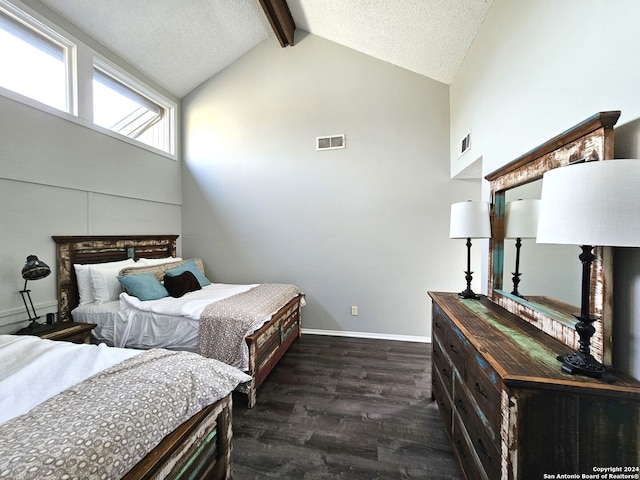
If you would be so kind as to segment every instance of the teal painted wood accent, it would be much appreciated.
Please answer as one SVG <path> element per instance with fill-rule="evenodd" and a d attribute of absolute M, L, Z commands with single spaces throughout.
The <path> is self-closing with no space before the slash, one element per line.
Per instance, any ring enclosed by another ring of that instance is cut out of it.
<path fill-rule="evenodd" d="M 491 380 L 494 385 L 498 386 L 499 379 L 495 371 L 491 368 L 487 362 L 481 355 L 476 352 L 474 356 L 475 360 L 478 365 L 483 371 L 487 373 L 488 378 Z"/>
<path fill-rule="evenodd" d="M 466 347 L 470 346 L 470 343 L 466 336 L 456 327 L 452 324 L 452 329 L 456 335 L 464 345 Z"/>
<path fill-rule="evenodd" d="M 494 238 L 493 251 L 493 289 L 498 290 L 503 288 L 504 254 L 504 238 Z M 493 207 L 495 219 L 502 223 L 505 213 L 506 205 L 504 192 L 498 192 L 495 194 Z"/>
<path fill-rule="evenodd" d="M 487 306 L 476 300 L 470 300 L 460 299 L 467 308 L 475 313 L 502 333 L 511 341 L 515 343 L 533 360 L 550 368 L 558 368 L 557 355 L 563 352 L 553 351 L 540 344 L 540 342 L 532 338 L 524 332 L 516 329 L 497 320 L 494 313 L 488 310 Z"/>
<path fill-rule="evenodd" d="M 192 468 L 198 460 L 201 460 L 200 456 L 206 448 L 210 447 L 211 443 L 212 442 L 217 442 L 217 429 L 215 429 L 207 435 L 195 452 L 188 461 L 182 468 L 176 477 L 178 479 L 182 479 L 183 477 L 190 480 L 190 479 L 194 478 L 194 474 L 198 473 L 204 465 L 199 466 L 195 466 L 196 471 L 194 472 Z M 214 443 L 212 447 L 216 447 L 216 444 Z M 186 477 L 184 476 L 190 473 L 190 475 Z"/>

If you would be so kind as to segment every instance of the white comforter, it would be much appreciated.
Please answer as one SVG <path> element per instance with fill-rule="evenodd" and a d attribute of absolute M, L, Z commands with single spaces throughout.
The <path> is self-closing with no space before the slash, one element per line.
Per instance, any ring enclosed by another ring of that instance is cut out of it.
<path fill-rule="evenodd" d="M 190 292 L 179 298 L 167 297 L 156 300 L 141 301 L 136 297 L 123 293 L 120 294 L 120 310 L 124 313 L 127 318 L 139 310 L 166 315 L 191 318 L 199 321 L 202 311 L 210 304 L 240 293 L 246 292 L 257 286 L 257 284 L 245 285 L 219 284 L 211 284 L 196 291 Z"/>
<path fill-rule="evenodd" d="M 30 336 L 0 335 L 0 419 L 0 424 L 16 416 L 24 414 L 40 403 L 91 376 L 141 352 L 136 350 L 115 348 L 99 345 L 77 344 L 44 340 Z"/>

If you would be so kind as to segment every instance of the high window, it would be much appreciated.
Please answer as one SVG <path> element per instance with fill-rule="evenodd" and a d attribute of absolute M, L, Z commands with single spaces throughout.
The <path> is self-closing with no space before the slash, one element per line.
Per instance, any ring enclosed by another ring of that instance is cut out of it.
<path fill-rule="evenodd" d="M 95 60 L 93 74 L 93 122 L 97 125 L 167 152 L 172 152 L 172 126 L 173 106 L 140 85 L 136 85 L 134 81 L 121 72 L 98 60 Z"/>
<path fill-rule="evenodd" d="M 0 4 L 5 10 L 0 9 L 0 86 L 24 96 L 66 112 L 72 113 L 73 105 L 70 65 L 70 58 L 75 46 L 38 21 L 9 5 Z"/>
<path fill-rule="evenodd" d="M 42 104 L 72 115 L 72 120 L 128 142 L 150 146 L 175 159 L 176 116 L 177 104 L 139 81 L 132 75 L 97 55 L 88 45 L 76 40 L 43 17 L 35 13 L 30 14 L 7 0 L 0 0 L 0 94 L 56 114 L 54 110 L 44 108 Z M 77 98 L 77 90 L 87 93 Z M 82 62 L 90 62 L 93 58 L 93 64 L 89 66 Z"/>

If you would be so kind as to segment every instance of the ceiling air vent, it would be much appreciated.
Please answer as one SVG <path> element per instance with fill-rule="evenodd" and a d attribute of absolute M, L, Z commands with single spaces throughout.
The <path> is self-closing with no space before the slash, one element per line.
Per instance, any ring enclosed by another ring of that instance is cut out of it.
<path fill-rule="evenodd" d="M 319 150 L 338 149 L 346 147 L 345 140 L 345 135 L 343 134 L 341 135 L 325 136 L 316 138 L 316 149 Z"/>
<path fill-rule="evenodd" d="M 459 158 L 463 156 L 470 148 L 470 141 L 471 139 L 470 135 L 470 131 L 460 142 L 459 154 L 458 156 Z"/>

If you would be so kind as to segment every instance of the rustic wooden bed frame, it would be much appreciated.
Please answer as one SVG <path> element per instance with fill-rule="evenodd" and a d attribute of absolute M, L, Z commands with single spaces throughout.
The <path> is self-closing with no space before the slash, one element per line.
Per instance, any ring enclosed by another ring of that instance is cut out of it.
<path fill-rule="evenodd" d="M 203 409 L 167 436 L 123 477 L 123 480 L 150 480 L 165 479 L 169 480 L 196 479 L 232 479 L 232 400 L 230 394 L 217 402 Z"/>
<path fill-rule="evenodd" d="M 79 296 L 73 264 L 92 264 L 123 260 L 130 258 L 163 258 L 176 255 L 176 240 L 179 235 L 135 235 L 133 236 L 53 236 L 57 246 L 57 261 L 59 321 L 72 321 L 71 312 L 79 303 Z M 276 312 L 265 325 L 246 339 L 249 350 L 249 374 L 254 378 L 246 390 L 248 408 L 255 406 L 257 388 L 261 385 L 286 351 L 300 334 L 301 324 L 301 310 L 304 294 L 299 294 Z"/>

